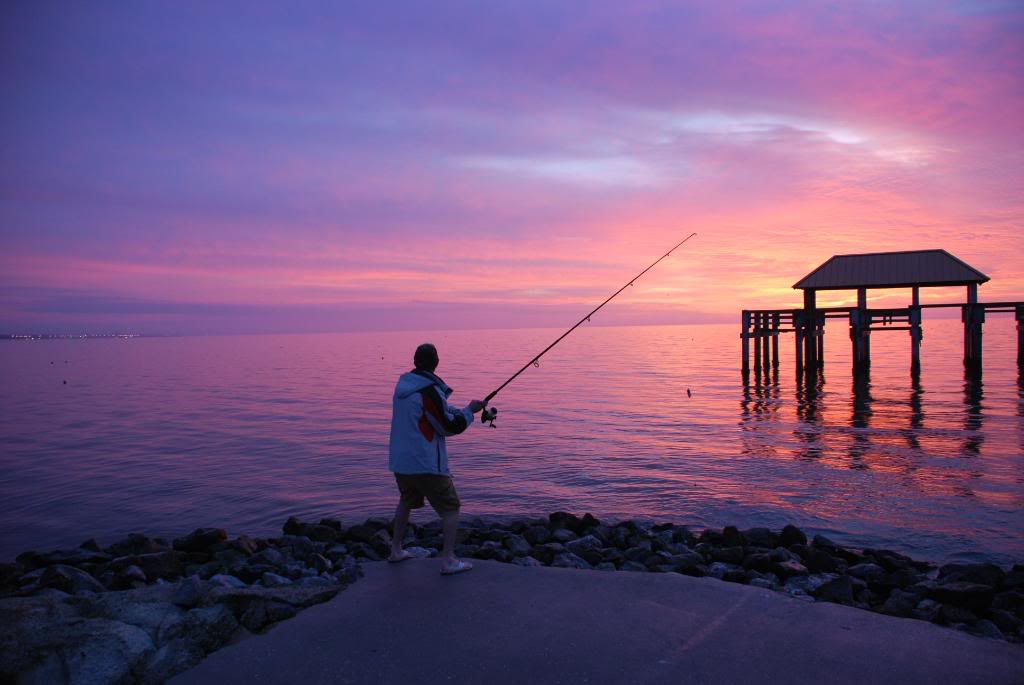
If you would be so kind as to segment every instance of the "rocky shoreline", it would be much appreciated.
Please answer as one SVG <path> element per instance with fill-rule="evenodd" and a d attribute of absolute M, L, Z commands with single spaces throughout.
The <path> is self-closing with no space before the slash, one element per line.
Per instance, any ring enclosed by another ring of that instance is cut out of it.
<path fill-rule="evenodd" d="M 291 517 L 283 526 L 283 536 L 271 538 L 229 537 L 223 529 L 203 528 L 171 541 L 134 534 L 105 548 L 90 539 L 75 549 L 24 553 L 0 567 L 0 680 L 30 683 L 157 683 L 196 664 L 207 654 L 250 634 L 263 632 L 309 606 L 330 599 L 361 575 L 360 562 L 382 561 L 390 549 L 390 521 L 376 517 L 345 528 L 337 518 L 307 524 Z M 845 548 L 817 534 L 810 539 L 792 524 L 777 532 L 765 528 L 692 530 L 683 525 L 625 520 L 610 525 L 590 516 L 557 511 L 545 518 L 469 519 L 460 528 L 457 555 L 527 566 L 548 566 L 607 571 L 678 573 L 758 586 L 809 601 L 829 601 L 909 619 L 926 620 L 988 638 L 1024 643 L 1024 564 L 1004 570 L 992 564 L 949 564 L 938 567 L 889 550 Z M 416 556 L 435 556 L 441 545 L 440 521 L 410 526 L 404 543 Z"/>

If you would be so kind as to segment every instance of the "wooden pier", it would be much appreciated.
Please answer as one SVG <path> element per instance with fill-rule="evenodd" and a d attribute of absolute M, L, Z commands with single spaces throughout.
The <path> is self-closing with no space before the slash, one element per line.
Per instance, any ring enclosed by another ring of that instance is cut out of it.
<path fill-rule="evenodd" d="M 792 287 L 803 290 L 803 308 L 742 311 L 742 371 L 745 379 L 752 369 L 758 375 L 779 368 L 779 336 L 794 333 L 797 376 L 810 382 L 824 366 L 824 330 L 827 319 L 844 319 L 848 320 L 854 376 L 866 374 L 871 366 L 871 334 L 883 331 L 908 331 L 910 338 L 910 371 L 915 375 L 920 372 L 923 308 L 960 308 L 964 331 L 963 363 L 968 372 L 980 374 L 983 356 L 983 325 L 988 314 L 1014 314 L 1017 328 L 1017 364 L 1024 375 L 1024 301 L 982 303 L 978 301 L 978 286 L 990 278 L 943 250 L 916 251 L 834 256 Z M 867 290 L 886 288 L 912 288 L 912 303 L 903 308 L 868 308 Z M 964 302 L 920 304 L 920 287 L 964 286 L 967 296 Z M 816 293 L 820 290 L 857 290 L 857 306 L 817 308 Z"/>

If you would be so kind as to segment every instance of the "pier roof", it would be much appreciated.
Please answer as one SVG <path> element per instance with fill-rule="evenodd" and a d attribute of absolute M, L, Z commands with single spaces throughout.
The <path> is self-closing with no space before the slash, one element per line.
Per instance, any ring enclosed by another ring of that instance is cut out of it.
<path fill-rule="evenodd" d="M 834 256 L 792 286 L 796 289 L 833 290 L 867 288 L 891 288 L 925 286 L 952 286 L 985 283 L 989 277 L 942 249 L 839 255 Z"/>

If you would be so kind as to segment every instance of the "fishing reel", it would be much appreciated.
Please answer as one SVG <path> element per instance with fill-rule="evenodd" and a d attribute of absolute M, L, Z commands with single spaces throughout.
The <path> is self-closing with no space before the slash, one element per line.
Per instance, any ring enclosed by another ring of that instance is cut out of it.
<path fill-rule="evenodd" d="M 496 419 L 498 411 L 497 408 L 491 407 L 493 408 L 484 408 L 481 414 L 481 422 L 490 425 L 490 427 L 495 428 L 494 422 Z"/>

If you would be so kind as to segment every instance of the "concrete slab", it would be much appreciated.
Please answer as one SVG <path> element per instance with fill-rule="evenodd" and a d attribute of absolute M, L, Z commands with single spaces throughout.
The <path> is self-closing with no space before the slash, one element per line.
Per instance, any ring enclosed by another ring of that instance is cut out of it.
<path fill-rule="evenodd" d="M 415 560 L 396 565 L 366 564 L 366 577 L 329 602 L 307 610 L 269 632 L 216 652 L 195 668 L 169 681 L 173 684 L 292 683 L 398 684 L 456 682 L 492 685 L 542 683 L 729 683 L 844 684 L 889 683 L 1024 684 L 1024 647 L 983 639 L 915 620 L 893 618 L 833 604 L 805 602 L 759 588 L 676 575 L 520 567 L 492 562 L 476 562 L 471 573 L 441 578 L 436 560 Z"/>

